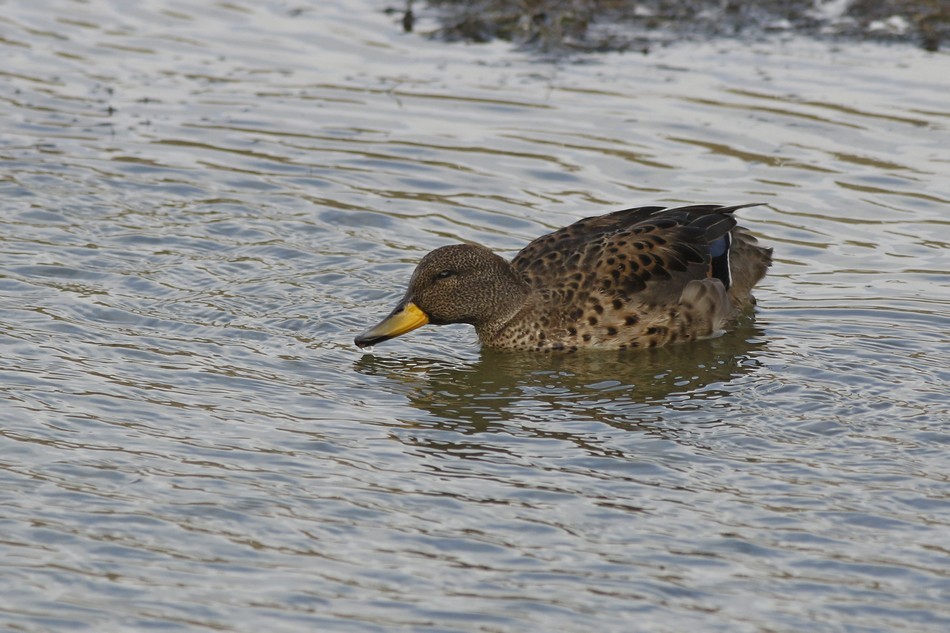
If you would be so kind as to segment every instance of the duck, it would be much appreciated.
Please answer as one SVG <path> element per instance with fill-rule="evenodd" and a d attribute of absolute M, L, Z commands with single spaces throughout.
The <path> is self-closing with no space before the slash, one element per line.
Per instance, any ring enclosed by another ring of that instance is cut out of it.
<path fill-rule="evenodd" d="M 586 218 L 535 239 L 509 260 L 478 244 L 455 244 L 439 247 L 421 258 L 410 278 L 406 292 L 389 315 L 354 338 L 357 346 L 364 349 L 407 333 L 425 325 L 472 324 L 483 348 L 545 352 L 573 352 L 584 349 L 613 350 L 654 347 L 716 336 L 725 332 L 740 314 L 756 306 L 751 290 L 765 275 L 772 262 L 772 249 L 760 246 L 757 239 L 737 223 L 734 212 L 753 204 L 729 206 L 707 204 L 675 207 L 641 206 Z"/>

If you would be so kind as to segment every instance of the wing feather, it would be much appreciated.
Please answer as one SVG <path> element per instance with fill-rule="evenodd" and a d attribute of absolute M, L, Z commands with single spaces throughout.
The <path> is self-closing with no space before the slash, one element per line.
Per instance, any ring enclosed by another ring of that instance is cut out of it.
<path fill-rule="evenodd" d="M 534 240 L 513 258 L 512 265 L 535 287 L 550 294 L 552 301 L 579 302 L 594 294 L 601 300 L 619 300 L 623 303 L 654 303 L 678 296 L 691 280 L 708 278 L 710 267 L 710 245 L 737 226 L 732 213 L 743 206 L 694 205 L 676 208 L 651 206 L 626 209 L 601 216 L 587 218 Z"/>

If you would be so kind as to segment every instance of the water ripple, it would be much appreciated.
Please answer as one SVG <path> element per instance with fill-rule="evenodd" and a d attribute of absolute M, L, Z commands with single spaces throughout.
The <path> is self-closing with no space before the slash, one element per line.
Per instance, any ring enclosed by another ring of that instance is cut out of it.
<path fill-rule="evenodd" d="M 675 46 L 643 56 L 615 54 L 548 64 L 498 45 L 453 46 L 404 33 L 369 1 L 291 8 L 278 2 L 95 1 L 60 7 L 10 6 L 4 15 L 1 159 L 0 310 L 4 347 L 0 369 L 0 503 L 4 507 L 1 625 L 22 630 L 352 630 L 749 631 L 944 631 L 950 624 L 946 502 L 950 363 L 946 204 L 947 82 L 940 54 L 866 44 L 836 46 L 796 40 Z M 598 354 L 546 357 L 479 350 L 470 327 L 431 328 L 361 354 L 352 336 L 391 308 L 421 253 L 451 241 L 481 242 L 509 255 L 535 236 L 588 214 L 655 202 L 765 202 L 742 213 L 742 221 L 776 250 L 776 263 L 760 290 L 758 315 L 720 339 L 633 355 Z"/>

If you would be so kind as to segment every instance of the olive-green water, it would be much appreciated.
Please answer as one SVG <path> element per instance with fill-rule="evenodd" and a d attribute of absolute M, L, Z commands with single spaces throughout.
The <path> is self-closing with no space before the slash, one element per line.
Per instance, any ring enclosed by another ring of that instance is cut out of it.
<path fill-rule="evenodd" d="M 502 45 L 446 44 L 403 32 L 378 0 L 288 3 L 90 0 L 86 2 L 5 3 L 0 14 L 0 502 L 0 629 L 12 631 L 504 631 L 943 632 L 950 624 L 950 57 L 916 48 L 789 38 L 684 43 L 650 52 L 543 60 Z M 776 264 L 759 288 L 757 318 L 719 339 L 640 353 L 539 356 L 482 352 L 468 326 L 426 328 L 363 353 L 351 338 L 390 311 L 421 254 L 449 242 L 474 240 L 510 255 L 532 238 L 582 217 L 635 204 L 765 202 L 741 212 L 742 222 L 775 250 Z"/>

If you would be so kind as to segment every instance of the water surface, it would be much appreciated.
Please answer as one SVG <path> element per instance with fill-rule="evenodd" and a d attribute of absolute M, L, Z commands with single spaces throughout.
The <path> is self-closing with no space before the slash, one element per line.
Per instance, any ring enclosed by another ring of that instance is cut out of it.
<path fill-rule="evenodd" d="M 57 7 L 6 6 L 2 23 L 0 299 L 2 412 L 0 416 L 0 623 L 11 630 L 446 631 L 943 631 L 950 627 L 950 432 L 950 276 L 949 57 L 908 47 L 786 39 L 686 44 L 651 51 L 543 61 L 498 45 L 447 45 L 404 33 L 380 3 L 187 2 L 96 0 Z M 776 264 L 760 288 L 757 317 L 720 339 L 635 354 L 584 354 L 556 357 L 480 351 L 470 327 L 428 328 L 362 353 L 352 336 L 390 310 L 420 255 L 449 241 L 481 242 L 509 255 L 533 237 L 584 216 L 640 203 L 762 202 L 741 220 L 776 251 Z"/>

